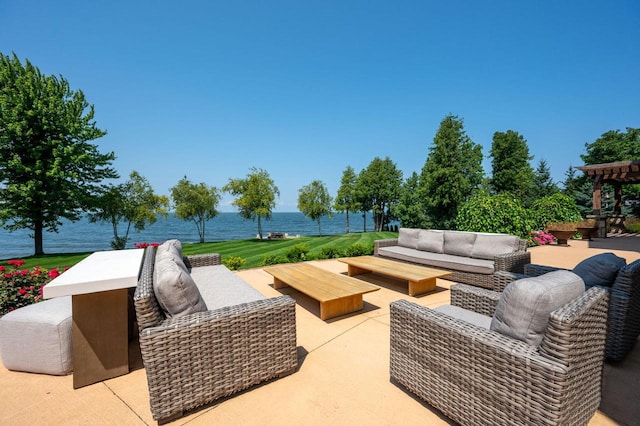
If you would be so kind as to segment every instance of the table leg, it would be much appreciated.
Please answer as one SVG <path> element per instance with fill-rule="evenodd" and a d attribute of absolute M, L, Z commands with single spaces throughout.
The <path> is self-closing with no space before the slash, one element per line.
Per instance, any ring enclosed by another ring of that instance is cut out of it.
<path fill-rule="evenodd" d="M 366 269 L 349 264 L 348 265 L 348 273 L 347 271 L 348 276 L 355 276 L 365 274 L 371 272 L 371 270 Z"/>
<path fill-rule="evenodd" d="M 72 296 L 72 311 L 73 323 L 72 327 L 73 361 L 73 383 L 74 389 L 125 374 L 129 372 L 128 346 L 128 288 L 116 290 Z"/>
<path fill-rule="evenodd" d="M 430 278 L 425 280 L 417 281 L 408 281 L 408 294 L 411 296 L 415 296 L 424 293 L 436 290 L 436 278 Z"/>
<path fill-rule="evenodd" d="M 350 313 L 363 309 L 363 298 L 362 294 L 357 294 L 338 299 L 322 302 L 320 302 L 320 318 L 324 320 Z"/>

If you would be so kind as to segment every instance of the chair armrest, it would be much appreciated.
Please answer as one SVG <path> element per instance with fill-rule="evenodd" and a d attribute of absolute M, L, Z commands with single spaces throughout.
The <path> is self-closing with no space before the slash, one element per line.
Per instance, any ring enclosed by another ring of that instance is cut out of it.
<path fill-rule="evenodd" d="M 281 296 L 165 320 L 161 325 L 141 330 L 139 337 L 141 351 L 147 377 L 151 402 L 151 410 L 155 419 L 165 419 L 175 414 L 210 402 L 266 380 L 292 373 L 297 367 L 295 301 L 288 296 Z"/>
<path fill-rule="evenodd" d="M 186 267 L 189 268 L 199 267 L 206 266 L 221 265 L 221 258 L 220 254 L 216 253 L 208 253 L 210 254 L 205 254 L 184 256 L 183 259 Z"/>
<path fill-rule="evenodd" d="M 524 273 L 524 265 L 531 262 L 531 253 L 527 251 L 518 251 L 502 255 L 495 256 L 495 267 L 494 265 L 495 271 L 507 271 L 519 273 Z"/>
<path fill-rule="evenodd" d="M 451 287 L 451 305 L 476 312 L 488 316 L 493 316 L 500 298 L 500 293 L 476 286 L 464 284 L 456 284 Z"/>
<path fill-rule="evenodd" d="M 539 276 L 549 272 L 560 270 L 566 270 L 565 268 L 561 268 L 549 266 L 534 264 L 529 263 L 524 266 L 524 274 L 530 276 Z"/>
<path fill-rule="evenodd" d="M 498 292 L 502 292 L 507 285 L 514 281 L 521 279 L 530 277 L 531 276 L 519 273 L 504 271 L 497 271 L 493 276 L 493 290 Z"/>
<path fill-rule="evenodd" d="M 378 257 L 378 249 L 384 247 L 394 246 L 398 244 L 398 240 L 397 238 L 395 239 L 391 239 L 375 240 L 374 243 L 374 255 Z"/>

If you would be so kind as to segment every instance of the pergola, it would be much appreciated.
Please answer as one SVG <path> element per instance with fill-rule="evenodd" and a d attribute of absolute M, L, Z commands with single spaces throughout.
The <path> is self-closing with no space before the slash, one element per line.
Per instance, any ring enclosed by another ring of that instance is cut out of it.
<path fill-rule="evenodd" d="M 576 167 L 592 179 L 593 183 L 593 215 L 600 216 L 602 208 L 602 184 L 611 184 L 614 188 L 614 215 L 621 215 L 622 197 L 622 185 L 627 184 L 635 184 L 640 183 L 640 160 L 633 160 L 584 166 Z"/>

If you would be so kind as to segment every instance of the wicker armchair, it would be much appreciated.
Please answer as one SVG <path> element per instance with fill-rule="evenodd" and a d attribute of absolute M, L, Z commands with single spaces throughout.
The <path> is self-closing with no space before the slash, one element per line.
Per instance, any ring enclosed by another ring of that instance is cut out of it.
<path fill-rule="evenodd" d="M 606 351 L 606 359 L 613 361 L 621 361 L 632 349 L 640 333 L 640 260 L 636 260 L 620 269 L 614 283 L 610 288 L 610 301 Z M 495 273 L 495 279 L 497 291 L 502 291 L 507 284 L 518 279 L 529 276 L 538 276 L 559 269 L 554 267 L 532 264 L 527 264 L 524 268 L 524 275 L 505 272 Z"/>
<path fill-rule="evenodd" d="M 277 297 L 174 318 L 166 319 L 154 295 L 153 284 L 155 249 L 151 246 L 146 252 L 134 300 L 139 330 L 140 347 L 148 381 L 151 409 L 154 419 L 162 423 L 180 416 L 186 411 L 209 403 L 267 380 L 284 376 L 294 372 L 298 365 L 296 343 L 295 301 L 287 296 Z M 220 263 L 220 255 L 195 255 L 184 259 L 188 268 Z"/>
<path fill-rule="evenodd" d="M 550 319 L 541 344 L 538 349 L 523 342 L 405 300 L 391 303 L 391 378 L 457 422 L 472 425 L 541 425 L 586 424 L 596 411 L 601 398 L 600 385 L 603 364 L 608 298 L 608 293 L 600 288 L 592 288 L 550 315 Z M 490 290 L 458 284 L 482 293 Z"/>

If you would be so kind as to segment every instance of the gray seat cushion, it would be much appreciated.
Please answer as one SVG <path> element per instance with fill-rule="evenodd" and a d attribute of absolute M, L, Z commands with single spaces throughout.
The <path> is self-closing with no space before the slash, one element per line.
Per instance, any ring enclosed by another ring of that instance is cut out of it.
<path fill-rule="evenodd" d="M 559 270 L 544 274 L 540 276 L 521 279 L 510 283 L 503 291 L 492 319 L 490 329 L 519 340 L 537 347 L 541 341 L 551 313 L 581 295 L 585 290 L 584 282 L 579 276 L 570 271 Z"/>
<path fill-rule="evenodd" d="M 265 299 L 263 295 L 246 282 L 236 274 L 222 265 L 193 268 L 191 275 L 197 286 L 209 310 Z"/>
<path fill-rule="evenodd" d="M 435 253 L 395 246 L 388 247 L 380 247 L 378 253 L 382 256 L 433 267 L 480 274 L 493 274 L 495 267 L 494 261 L 489 260 L 458 256 L 447 254 Z"/>
<path fill-rule="evenodd" d="M 184 265 L 180 266 L 170 258 L 162 258 L 156 260 L 154 271 L 153 286 L 155 296 L 161 308 L 165 313 L 168 318 L 174 317 L 178 317 L 198 312 L 203 312 L 207 310 L 207 306 L 190 274 L 184 269 Z"/>
<path fill-rule="evenodd" d="M 0 353 L 4 366 L 10 370 L 57 375 L 64 375 L 72 372 L 72 302 L 71 295 L 52 299 L 26 306 L 8 313 L 0 319 Z"/>
<path fill-rule="evenodd" d="M 468 323 L 473 324 L 484 329 L 490 329 L 490 326 L 492 319 L 491 317 L 469 310 L 457 306 L 447 305 L 443 305 L 433 309 L 439 312 L 446 314 L 454 318 L 464 321 Z"/>
<path fill-rule="evenodd" d="M 587 289 L 593 286 L 598 286 L 611 287 L 616 278 L 619 270 L 626 265 L 626 260 L 611 253 L 602 253 L 581 261 L 572 271 L 582 278 Z"/>

